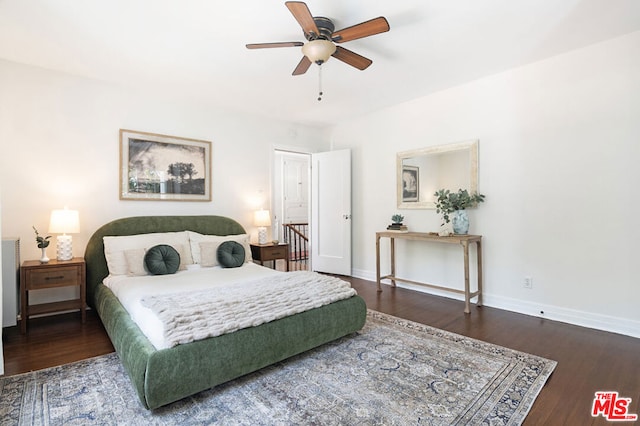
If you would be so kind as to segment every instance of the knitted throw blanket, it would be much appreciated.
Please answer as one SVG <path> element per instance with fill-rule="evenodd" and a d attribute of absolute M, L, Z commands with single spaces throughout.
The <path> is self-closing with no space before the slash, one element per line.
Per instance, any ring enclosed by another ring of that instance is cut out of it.
<path fill-rule="evenodd" d="M 203 291 L 177 293 L 144 297 L 141 302 L 159 317 L 164 326 L 165 337 L 169 345 L 173 346 L 220 335 L 255 326 L 312 309 L 351 297 L 356 294 L 349 283 L 337 278 L 306 271 L 297 271 L 272 276 L 261 279 Z"/>

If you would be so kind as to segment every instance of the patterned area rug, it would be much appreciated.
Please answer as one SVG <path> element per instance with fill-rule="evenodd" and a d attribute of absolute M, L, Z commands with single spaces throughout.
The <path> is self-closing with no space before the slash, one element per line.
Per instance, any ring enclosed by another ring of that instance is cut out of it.
<path fill-rule="evenodd" d="M 293 425 L 310 424 L 333 425 L 438 425 L 521 424 L 538 394 L 555 367 L 556 362 L 375 312 L 370 310 L 365 328 L 360 332 L 215 388 L 153 411 L 147 411 L 141 405 L 117 356 L 112 354 L 58 367 L 0 379 L 0 424 L 5 425 L 141 425 L 206 425 L 213 424 L 236 425 Z"/>

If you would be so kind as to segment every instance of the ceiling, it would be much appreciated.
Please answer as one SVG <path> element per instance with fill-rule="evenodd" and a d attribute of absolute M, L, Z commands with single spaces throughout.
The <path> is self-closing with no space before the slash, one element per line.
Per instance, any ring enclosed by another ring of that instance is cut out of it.
<path fill-rule="evenodd" d="M 302 56 L 298 47 L 274 49 L 248 50 L 244 44 L 283 41 L 304 41 L 302 30 L 282 1 L 270 0 L 221 1 L 217 0 L 0 0 L 0 58 L 124 85 L 183 95 L 228 109 L 260 114 L 275 119 L 317 126 L 335 125 L 356 116 L 578 48 L 640 30 L 640 0 L 334 0 L 306 0 L 312 15 L 330 17 L 338 30 L 378 16 L 386 16 L 391 28 L 389 32 L 349 42 L 341 45 L 373 60 L 368 70 L 360 71 L 332 58 L 322 66 L 323 101 L 317 101 L 319 80 L 318 66 L 314 65 L 302 77 L 290 75 Z"/>

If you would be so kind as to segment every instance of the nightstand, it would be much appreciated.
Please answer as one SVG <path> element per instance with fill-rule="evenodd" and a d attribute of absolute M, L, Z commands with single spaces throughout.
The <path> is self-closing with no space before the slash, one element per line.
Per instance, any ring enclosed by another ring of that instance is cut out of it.
<path fill-rule="evenodd" d="M 260 262 L 261 265 L 264 265 L 264 261 L 274 260 L 274 270 L 275 268 L 275 263 L 277 259 L 281 259 L 285 260 L 286 270 L 288 273 L 289 269 L 289 245 L 284 243 L 279 244 L 250 244 L 253 260 Z"/>
<path fill-rule="evenodd" d="M 78 309 L 81 313 L 82 323 L 86 321 L 86 270 L 84 258 L 74 258 L 68 261 L 52 260 L 46 264 L 36 260 L 24 261 L 20 269 L 21 322 L 20 327 L 23 334 L 27 332 L 27 322 L 30 316 Z M 57 302 L 29 305 L 29 291 L 36 290 L 65 287 L 78 286 L 80 290 L 80 297 L 76 299 Z"/>

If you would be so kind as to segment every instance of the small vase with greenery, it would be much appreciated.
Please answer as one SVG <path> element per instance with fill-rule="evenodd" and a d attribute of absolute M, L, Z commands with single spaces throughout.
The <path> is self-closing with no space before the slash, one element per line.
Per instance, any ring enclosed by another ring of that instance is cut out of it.
<path fill-rule="evenodd" d="M 396 225 L 402 225 L 403 219 L 404 221 L 404 216 L 400 214 L 393 214 L 391 218 L 393 224 Z"/>
<path fill-rule="evenodd" d="M 42 237 L 34 226 L 31 227 L 35 230 L 36 237 L 37 247 L 41 249 L 42 251 L 42 256 L 40 260 L 41 263 L 46 263 L 50 260 L 47 256 L 46 253 L 46 249 L 49 245 L 50 243 L 49 238 L 50 240 L 51 236 Z"/>
<path fill-rule="evenodd" d="M 392 220 L 392 224 L 387 227 L 387 230 L 392 231 L 407 232 L 407 226 L 403 225 L 404 216 L 396 213 L 397 214 L 392 215 L 391 220 Z"/>
<path fill-rule="evenodd" d="M 459 216 L 454 217 L 453 226 L 455 234 L 466 234 L 468 231 L 468 219 L 466 215 L 466 209 L 475 206 L 484 201 L 485 195 L 477 193 L 470 194 L 466 189 L 459 189 L 456 193 L 449 190 L 441 189 L 435 192 L 436 200 L 435 204 L 436 208 L 436 213 L 442 214 L 444 223 L 449 223 L 451 219 L 450 216 L 456 212 L 460 212 L 465 211 L 464 213 L 459 215 L 460 224 L 456 223 L 456 218 Z"/>

